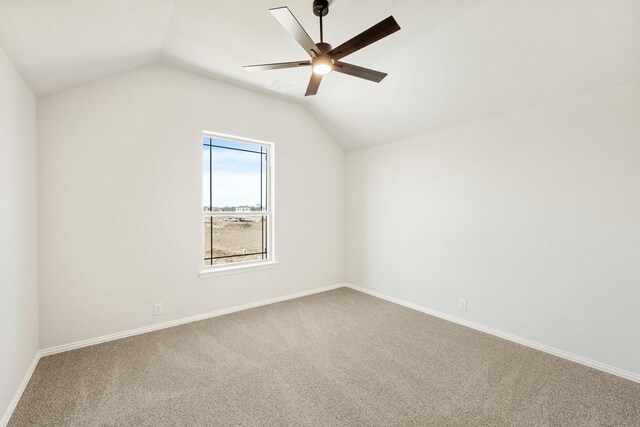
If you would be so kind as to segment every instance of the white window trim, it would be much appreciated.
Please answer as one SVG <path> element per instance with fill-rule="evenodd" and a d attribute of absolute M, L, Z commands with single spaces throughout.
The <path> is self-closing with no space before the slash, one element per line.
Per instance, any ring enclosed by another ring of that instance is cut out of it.
<path fill-rule="evenodd" d="M 273 260 L 258 261 L 241 262 L 227 265 L 210 267 L 203 268 L 199 273 L 199 278 L 204 278 L 220 276 L 244 272 L 254 271 L 273 268 L 277 266 L 278 262 Z"/>
<path fill-rule="evenodd" d="M 255 216 L 267 213 L 269 228 L 267 246 L 267 250 L 268 258 L 264 260 L 254 260 L 243 262 L 239 262 L 225 265 L 209 266 L 201 265 L 201 269 L 199 272 L 199 278 L 205 278 L 272 268 L 276 267 L 278 263 L 276 260 L 275 251 L 276 244 L 275 219 L 275 144 L 270 142 L 209 131 L 201 131 L 199 142 L 202 146 L 202 136 L 217 138 L 243 143 L 250 143 L 268 147 L 268 168 L 267 205 L 269 209 L 265 211 L 241 212 L 225 212 L 221 211 L 207 212 L 202 210 L 202 202 L 199 203 L 199 210 L 202 211 L 201 217 L 212 215 L 217 216 Z M 205 236 L 201 231 L 202 239 L 202 253 L 204 252 L 205 242 Z"/>

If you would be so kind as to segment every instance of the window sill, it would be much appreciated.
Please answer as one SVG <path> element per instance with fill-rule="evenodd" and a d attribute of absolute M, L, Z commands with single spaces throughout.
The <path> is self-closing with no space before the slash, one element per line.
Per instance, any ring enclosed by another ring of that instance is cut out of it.
<path fill-rule="evenodd" d="M 222 267 L 208 268 L 202 269 L 199 273 L 199 278 L 206 278 L 219 276 L 238 273 L 260 270 L 273 268 L 277 266 L 278 263 L 275 261 L 267 261 L 263 262 L 255 263 L 250 263 L 239 265 L 226 266 Z"/>

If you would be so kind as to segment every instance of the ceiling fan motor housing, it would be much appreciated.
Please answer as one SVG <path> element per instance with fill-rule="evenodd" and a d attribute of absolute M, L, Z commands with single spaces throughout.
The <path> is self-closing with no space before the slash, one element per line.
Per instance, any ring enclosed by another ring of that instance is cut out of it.
<path fill-rule="evenodd" d="M 325 16 L 328 14 L 329 10 L 329 1 L 327 0 L 314 0 L 313 3 L 313 13 L 317 16 Z"/>
<path fill-rule="evenodd" d="M 320 51 L 319 54 L 325 54 L 332 50 L 332 45 L 331 45 L 328 43 L 322 42 L 318 42 L 320 43 L 316 43 L 316 44 Z"/>

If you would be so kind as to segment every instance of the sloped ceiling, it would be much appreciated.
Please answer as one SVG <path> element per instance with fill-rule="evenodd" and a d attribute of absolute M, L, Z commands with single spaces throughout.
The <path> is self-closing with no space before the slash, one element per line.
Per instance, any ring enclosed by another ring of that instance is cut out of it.
<path fill-rule="evenodd" d="M 0 0 L 0 42 L 16 67 L 37 95 L 43 95 L 116 73 L 157 62 L 173 12 L 173 1 L 157 0 Z"/>
<path fill-rule="evenodd" d="M 380 85 L 334 73 L 324 78 L 318 96 L 303 98 L 310 72 L 309 68 L 246 73 L 241 65 L 305 59 L 305 53 L 269 14 L 268 8 L 287 5 L 314 39 L 318 39 L 318 20 L 312 13 L 310 0 L 0 0 L 0 44 L 37 94 L 42 95 L 144 65 L 160 62 L 290 99 L 305 106 L 346 150 L 364 147 L 592 91 L 640 79 L 640 0 L 406 0 L 394 2 L 379 0 L 334 0 L 325 23 L 325 39 L 335 46 L 392 14 L 403 30 L 346 58 L 348 62 L 390 73 Z M 267 90 L 265 86 L 274 80 L 293 86 L 284 96 Z"/>

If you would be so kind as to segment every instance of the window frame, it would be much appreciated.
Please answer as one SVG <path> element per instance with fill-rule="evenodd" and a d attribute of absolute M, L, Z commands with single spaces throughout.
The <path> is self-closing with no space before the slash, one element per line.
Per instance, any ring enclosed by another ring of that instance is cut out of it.
<path fill-rule="evenodd" d="M 218 211 L 204 211 L 202 199 L 198 205 L 201 212 L 200 221 L 200 232 L 202 237 L 201 254 L 201 268 L 198 275 L 202 278 L 263 269 L 275 267 L 277 263 L 275 255 L 275 208 L 274 204 L 275 182 L 275 144 L 271 142 L 203 130 L 200 135 L 200 146 L 203 147 L 203 138 L 214 138 L 234 142 L 257 145 L 267 148 L 266 163 L 267 169 L 266 173 L 267 181 L 265 185 L 265 200 L 261 211 L 240 212 Z M 218 217 L 261 216 L 266 217 L 266 258 L 258 260 L 239 261 L 233 263 L 217 265 L 205 265 L 205 259 L 206 237 L 204 232 L 204 219 L 210 216 Z M 204 181 L 201 173 L 201 190 L 200 194 L 204 194 Z M 205 159 L 201 158 L 201 163 Z"/>

